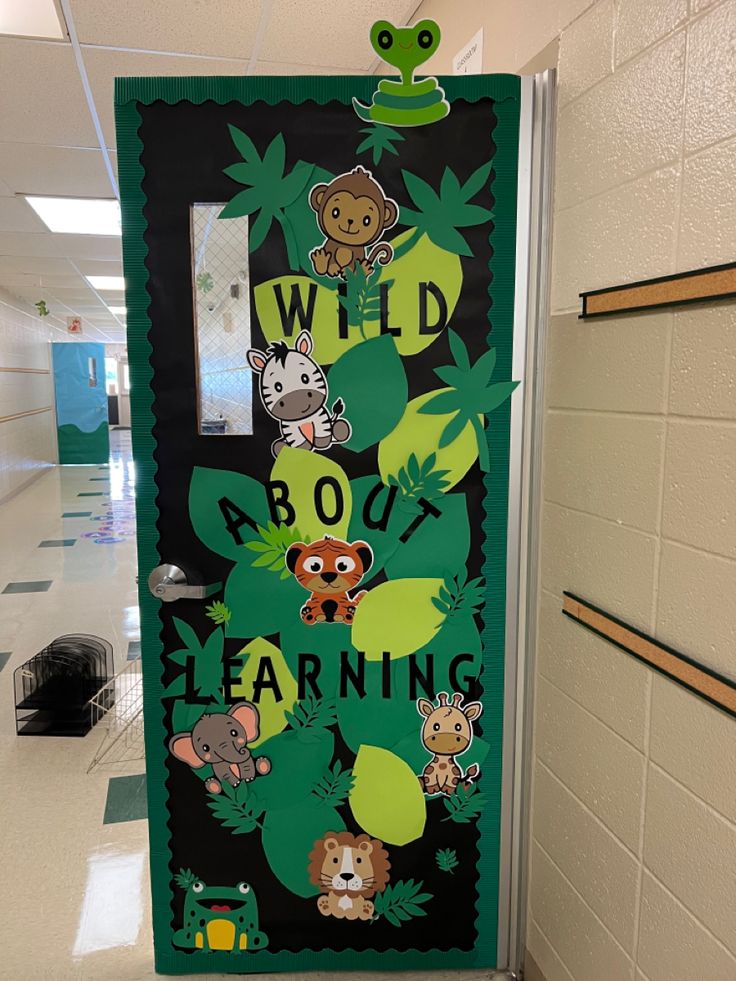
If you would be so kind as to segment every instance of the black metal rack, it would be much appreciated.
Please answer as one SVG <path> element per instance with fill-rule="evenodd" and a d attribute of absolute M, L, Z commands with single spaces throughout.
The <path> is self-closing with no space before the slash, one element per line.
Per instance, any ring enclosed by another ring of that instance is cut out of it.
<path fill-rule="evenodd" d="M 107 683 L 113 675 L 113 648 L 108 642 L 95 636 L 70 634 L 59 637 L 40 652 L 15 670 L 14 675 L 17 735 L 84 736 L 92 727 L 97 719 L 90 701 Z M 106 697 L 109 701 L 108 709 L 113 704 L 114 696 L 111 689 Z"/>

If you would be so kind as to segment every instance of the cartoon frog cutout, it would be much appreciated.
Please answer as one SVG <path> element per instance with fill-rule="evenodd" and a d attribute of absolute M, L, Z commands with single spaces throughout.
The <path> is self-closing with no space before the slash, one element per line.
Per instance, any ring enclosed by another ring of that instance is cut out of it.
<path fill-rule="evenodd" d="M 441 120 L 449 114 L 450 107 L 443 90 L 434 76 L 415 81 L 413 72 L 437 50 L 441 35 L 438 23 L 425 18 L 411 27 L 396 28 L 389 21 L 381 20 L 373 25 L 370 36 L 372 46 L 377 55 L 390 65 L 398 69 L 401 75 L 401 82 L 386 78 L 380 81 L 371 105 L 367 106 L 352 98 L 354 109 L 361 120 L 394 126 L 419 126 Z"/>
<path fill-rule="evenodd" d="M 259 913 L 255 895 L 248 882 L 241 882 L 234 887 L 213 886 L 209 888 L 202 880 L 194 879 L 188 887 L 185 900 L 183 927 L 175 932 L 173 942 L 176 947 L 206 951 L 249 952 L 265 949 L 269 939 L 259 928 Z"/>

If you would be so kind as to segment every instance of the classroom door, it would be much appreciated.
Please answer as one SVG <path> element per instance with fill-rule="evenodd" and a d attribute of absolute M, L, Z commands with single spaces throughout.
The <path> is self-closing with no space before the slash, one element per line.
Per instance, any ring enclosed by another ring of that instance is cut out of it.
<path fill-rule="evenodd" d="M 107 462 L 109 455 L 108 413 L 105 380 L 105 353 L 103 343 L 73 342 L 52 344 L 52 358 L 54 377 L 59 464 L 90 464 Z"/>
<path fill-rule="evenodd" d="M 156 964 L 161 973 L 496 967 L 499 891 L 510 415 L 519 379 L 512 376 L 520 85 L 511 75 L 440 78 L 448 111 L 439 122 L 413 127 L 366 126 L 352 105 L 370 103 L 376 78 L 123 79 L 116 85 L 137 487 L 147 761 Z"/>

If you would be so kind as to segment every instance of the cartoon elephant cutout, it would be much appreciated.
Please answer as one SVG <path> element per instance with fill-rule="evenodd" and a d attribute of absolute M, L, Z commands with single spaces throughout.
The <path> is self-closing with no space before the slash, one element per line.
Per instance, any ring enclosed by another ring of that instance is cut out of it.
<path fill-rule="evenodd" d="M 254 758 L 247 746 L 259 738 L 259 712 L 253 703 L 243 701 L 232 706 L 227 713 L 204 714 L 191 731 L 174 734 L 169 743 L 169 749 L 175 757 L 197 770 L 209 764 L 214 774 L 204 782 L 209 793 L 220 794 L 224 782 L 235 788 L 243 781 L 250 782 L 258 776 L 266 776 L 271 770 L 270 760 L 265 757 Z"/>

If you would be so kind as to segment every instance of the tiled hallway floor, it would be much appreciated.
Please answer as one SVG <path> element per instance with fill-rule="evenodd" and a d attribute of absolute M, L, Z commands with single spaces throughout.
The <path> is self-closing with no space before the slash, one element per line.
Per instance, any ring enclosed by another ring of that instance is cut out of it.
<path fill-rule="evenodd" d="M 15 733 L 13 671 L 52 640 L 65 633 L 91 633 L 112 642 L 117 673 L 140 655 L 137 601 L 133 470 L 129 431 L 112 431 L 110 466 L 54 468 L 0 509 L 0 769 L 4 789 L 0 795 L 0 856 L 4 894 L 0 924 L 0 978 L 15 981 L 150 981 L 154 978 L 149 896 L 147 828 L 142 780 L 143 760 L 102 766 L 86 772 L 105 736 L 100 726 L 83 738 L 17 737 Z M 489 978 L 489 973 L 460 971 L 400 975 L 404 981 L 431 977 L 435 981 Z M 290 981 L 314 981 L 329 975 L 273 975 Z M 370 979 L 393 978 L 396 974 L 369 974 Z"/>

